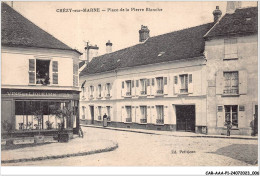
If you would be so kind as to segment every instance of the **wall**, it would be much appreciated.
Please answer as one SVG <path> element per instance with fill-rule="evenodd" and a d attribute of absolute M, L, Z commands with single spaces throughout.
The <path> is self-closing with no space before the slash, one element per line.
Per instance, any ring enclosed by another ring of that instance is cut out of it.
<path fill-rule="evenodd" d="M 238 124 L 239 126 L 237 130 L 233 130 L 231 134 L 242 134 L 251 135 L 251 123 L 254 117 L 254 105 L 258 104 L 258 62 L 258 58 L 257 35 L 250 35 L 248 36 L 239 36 L 235 38 L 237 38 L 238 56 L 238 60 L 223 60 L 224 56 L 224 38 L 219 38 L 207 41 L 205 47 L 207 63 L 207 85 L 208 89 L 207 96 L 207 114 L 209 130 L 209 133 L 216 134 L 226 133 L 224 126 L 218 125 L 219 121 L 224 119 L 224 115 L 217 114 L 217 105 L 241 105 L 245 106 L 245 111 L 238 111 Z M 218 94 L 218 86 L 221 86 L 217 84 L 218 74 L 219 73 L 224 71 L 239 71 L 239 79 L 241 79 L 239 85 L 241 92 L 236 96 L 223 96 L 222 94 Z M 241 90 L 242 84 L 245 85 L 246 92 Z"/>
<path fill-rule="evenodd" d="M 88 91 L 87 89 L 84 97 L 80 102 L 80 107 L 85 106 L 86 108 L 86 115 L 85 119 L 89 121 L 91 120 L 89 108 L 90 105 L 94 105 L 96 110 L 96 106 L 112 106 L 113 113 L 112 118 L 112 122 L 125 122 L 125 118 L 122 112 L 125 110 L 121 107 L 129 106 L 133 106 L 133 123 L 140 124 L 140 106 L 144 105 L 151 106 L 147 109 L 148 113 L 147 120 L 147 124 L 151 123 L 156 124 L 156 115 L 155 105 L 163 105 L 165 109 L 164 124 L 167 125 L 174 125 L 166 129 L 176 130 L 176 126 L 175 105 L 195 105 L 196 119 L 196 126 L 206 126 L 207 121 L 206 116 L 206 78 L 205 60 L 202 58 L 197 58 L 189 61 L 184 61 L 164 63 L 143 66 L 132 68 L 127 68 L 113 72 L 109 72 L 101 74 L 82 76 L 80 79 L 80 84 L 86 81 L 85 86 L 86 88 L 92 85 L 95 87 L 95 92 L 98 84 L 104 85 L 109 82 L 112 86 L 111 97 L 109 98 L 102 97 L 101 99 L 97 99 L 94 92 L 94 99 L 89 99 Z M 167 87 L 168 93 L 160 96 L 149 94 L 142 96 L 137 93 L 136 84 L 132 90 L 136 92 L 130 97 L 122 96 L 122 81 L 131 80 L 137 81 L 136 80 L 160 77 L 167 77 Z M 181 74 L 192 74 L 192 79 L 193 87 L 188 87 L 194 91 L 185 94 L 176 93 L 174 82 L 174 76 Z M 81 97 L 83 96 L 83 92 L 81 92 Z M 81 115 L 83 113 L 81 107 Z M 96 116 L 94 120 L 98 120 Z"/>
<path fill-rule="evenodd" d="M 25 88 L 32 87 L 32 88 L 39 87 L 35 85 L 29 86 L 29 76 L 28 72 L 29 66 L 29 59 L 48 59 L 58 61 L 58 68 L 59 72 L 58 79 L 59 85 L 49 85 L 47 89 L 52 89 L 52 87 L 73 87 L 73 60 L 78 61 L 79 55 L 71 51 L 39 49 L 35 48 L 28 49 L 24 48 L 14 48 L 2 47 L 2 72 L 2 87 L 12 87 L 16 86 Z"/>

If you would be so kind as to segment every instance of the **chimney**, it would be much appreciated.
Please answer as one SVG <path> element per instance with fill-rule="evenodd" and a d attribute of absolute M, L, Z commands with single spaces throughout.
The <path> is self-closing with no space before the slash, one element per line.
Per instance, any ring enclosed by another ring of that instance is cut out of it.
<path fill-rule="evenodd" d="M 87 46 L 85 48 L 85 62 L 88 63 L 92 60 L 92 58 L 97 56 L 98 54 L 99 46 L 98 48 L 96 44 L 95 46 L 89 45 L 88 41 L 87 43 Z"/>
<path fill-rule="evenodd" d="M 112 51 L 112 44 L 109 39 L 108 42 L 106 44 L 106 53 L 111 53 Z"/>
<path fill-rule="evenodd" d="M 236 9 L 241 7 L 241 1 L 227 1 L 227 4 L 226 13 L 230 14 L 234 13 Z"/>
<path fill-rule="evenodd" d="M 141 25 L 141 29 L 139 31 L 139 42 L 143 42 L 149 38 L 150 37 L 149 34 L 150 31 L 147 26 L 145 26 Z"/>
<path fill-rule="evenodd" d="M 213 12 L 214 19 L 214 23 L 218 22 L 222 14 L 221 10 L 219 10 L 219 6 L 216 6 L 216 8 Z"/>

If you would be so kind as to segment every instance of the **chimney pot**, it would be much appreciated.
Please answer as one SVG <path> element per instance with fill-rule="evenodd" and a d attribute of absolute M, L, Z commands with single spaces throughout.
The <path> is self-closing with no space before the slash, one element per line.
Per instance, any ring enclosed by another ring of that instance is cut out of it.
<path fill-rule="evenodd" d="M 216 6 L 216 8 L 213 12 L 214 19 L 214 23 L 217 23 L 215 22 L 219 21 L 220 18 L 222 14 L 221 10 L 219 10 L 219 6 Z"/>
<path fill-rule="evenodd" d="M 139 31 L 139 42 L 143 42 L 149 38 L 150 37 L 149 34 L 150 31 L 147 26 L 141 25 L 141 29 Z"/>
<path fill-rule="evenodd" d="M 112 51 L 112 44 L 109 39 L 108 42 L 106 44 L 106 53 L 111 53 Z"/>

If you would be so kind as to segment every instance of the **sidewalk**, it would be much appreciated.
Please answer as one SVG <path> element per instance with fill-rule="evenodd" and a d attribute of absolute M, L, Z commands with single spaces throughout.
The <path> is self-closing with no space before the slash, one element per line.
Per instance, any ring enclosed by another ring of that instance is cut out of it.
<path fill-rule="evenodd" d="M 218 138 L 233 139 L 237 139 L 254 140 L 258 140 L 258 136 L 251 136 L 233 135 L 229 136 L 221 135 L 211 135 L 201 134 L 190 132 L 171 131 L 159 131 L 155 130 L 139 129 L 120 128 L 111 127 L 107 127 L 91 125 L 85 125 L 81 124 L 81 126 L 85 127 L 100 128 L 111 130 L 123 131 L 139 133 L 147 134 L 160 135 L 172 136 L 181 137 L 193 137 L 210 138 Z"/>
<path fill-rule="evenodd" d="M 2 164 L 7 163 L 12 163 L 29 161 L 33 161 L 51 159 L 65 158 L 66 157 L 77 156 L 88 155 L 96 153 L 106 152 L 114 150 L 118 147 L 118 143 L 108 140 L 95 140 L 94 138 L 90 139 L 87 136 L 83 138 L 76 138 L 71 140 L 67 143 L 54 143 L 38 146 L 9 150 L 3 150 L 1 156 Z"/>

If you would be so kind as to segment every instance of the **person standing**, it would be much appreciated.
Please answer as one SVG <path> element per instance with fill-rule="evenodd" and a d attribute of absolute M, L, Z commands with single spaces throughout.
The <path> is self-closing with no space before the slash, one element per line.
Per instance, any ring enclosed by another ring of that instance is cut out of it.
<path fill-rule="evenodd" d="M 227 136 L 230 136 L 230 134 L 232 127 L 232 122 L 230 121 L 230 117 L 228 113 L 227 117 L 227 121 L 225 122 L 225 126 L 227 126 Z"/>
<path fill-rule="evenodd" d="M 107 117 L 106 112 L 103 117 L 103 127 L 106 127 L 107 125 Z"/>

